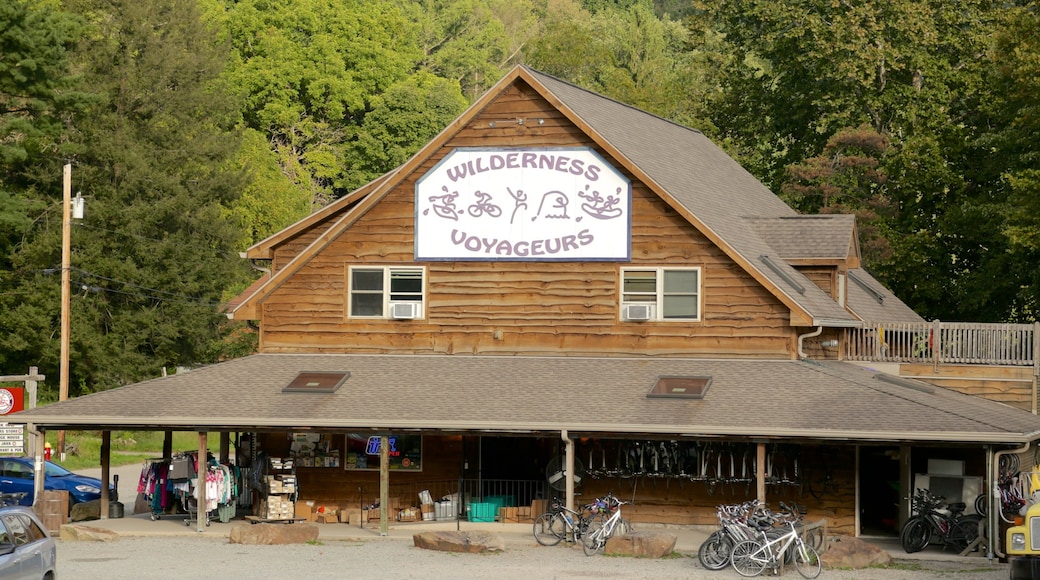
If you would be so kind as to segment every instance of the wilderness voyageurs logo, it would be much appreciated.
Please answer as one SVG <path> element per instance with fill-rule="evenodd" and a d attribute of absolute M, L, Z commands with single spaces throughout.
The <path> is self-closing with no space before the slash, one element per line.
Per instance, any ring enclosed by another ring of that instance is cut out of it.
<path fill-rule="evenodd" d="M 631 181 L 589 148 L 543 149 L 465 149 L 455 149 L 416 183 L 416 260 L 529 260 L 533 261 L 628 260 L 630 256 L 630 223 Z"/>

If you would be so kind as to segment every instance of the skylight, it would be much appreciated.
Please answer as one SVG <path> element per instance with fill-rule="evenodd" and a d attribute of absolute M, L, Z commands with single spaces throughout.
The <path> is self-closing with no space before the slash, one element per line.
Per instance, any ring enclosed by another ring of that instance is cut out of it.
<path fill-rule="evenodd" d="M 283 393 L 294 392 L 329 393 L 335 392 L 350 376 L 350 371 L 301 371 L 282 391 Z"/>
<path fill-rule="evenodd" d="M 712 383 L 712 377 L 708 376 L 700 377 L 659 377 L 648 394 L 647 398 L 672 398 L 703 399 Z"/>

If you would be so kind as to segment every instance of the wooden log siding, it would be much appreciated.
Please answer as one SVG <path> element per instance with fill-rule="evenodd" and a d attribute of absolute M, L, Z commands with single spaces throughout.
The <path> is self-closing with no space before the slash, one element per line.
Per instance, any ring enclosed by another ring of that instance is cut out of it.
<path fill-rule="evenodd" d="M 515 89 L 498 100 L 351 227 L 262 303 L 261 352 L 445 353 L 693 356 L 790 357 L 794 337 L 787 308 L 645 186 L 633 179 L 631 263 L 589 262 L 427 262 L 427 296 L 425 319 L 408 321 L 348 319 L 346 309 L 347 272 L 350 265 L 401 265 L 414 263 L 414 182 L 457 146 L 594 146 L 581 131 L 541 99 Z M 703 302 L 702 322 L 634 323 L 619 321 L 620 268 L 639 266 L 701 266 Z M 321 226 L 276 249 L 275 269 L 284 265 L 322 230 Z M 489 122 L 525 118 L 525 124 L 491 128 Z M 604 151 L 598 151 L 609 162 L 618 166 Z"/>
<path fill-rule="evenodd" d="M 411 232 L 413 209 L 411 186 L 394 192 L 264 302 L 261 345 L 263 352 L 351 352 L 620 355 L 788 357 L 791 336 L 786 309 L 695 229 L 678 219 L 662 219 L 659 213 L 670 210 L 645 188 L 639 187 L 634 202 L 633 260 L 631 264 L 550 262 L 428 262 L 426 319 L 411 321 L 349 319 L 346 314 L 349 264 L 414 264 L 412 237 L 399 232 Z M 704 297 L 702 323 L 633 323 L 618 321 L 621 267 L 641 265 L 701 265 Z"/>

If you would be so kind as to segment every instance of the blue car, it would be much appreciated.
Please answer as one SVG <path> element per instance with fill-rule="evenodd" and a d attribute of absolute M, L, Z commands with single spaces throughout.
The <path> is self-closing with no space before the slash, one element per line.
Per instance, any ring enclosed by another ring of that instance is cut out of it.
<path fill-rule="evenodd" d="M 70 508 L 75 504 L 100 499 L 102 483 L 99 479 L 76 474 L 50 461 L 45 461 L 45 479 L 44 490 L 68 491 Z M 32 506 L 34 497 L 34 472 L 33 459 L 24 457 L 2 457 L 0 461 L 0 494 L 25 494 L 16 503 L 20 505 Z M 117 501 L 115 486 L 110 485 L 110 501 Z"/>

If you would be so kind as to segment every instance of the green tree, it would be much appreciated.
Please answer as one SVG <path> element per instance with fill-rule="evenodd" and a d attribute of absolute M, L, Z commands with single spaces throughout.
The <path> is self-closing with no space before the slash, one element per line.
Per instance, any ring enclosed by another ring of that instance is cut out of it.
<path fill-rule="evenodd" d="M 996 95 L 987 101 L 992 109 L 993 130 L 982 135 L 981 145 L 1000 161 L 998 165 L 1000 177 L 999 188 L 1007 191 L 1009 201 L 1002 209 L 1006 220 L 1004 228 L 1015 262 L 1009 272 L 1021 288 L 1015 299 L 1012 314 L 1016 319 L 1033 320 L 1040 318 L 1040 274 L 1035 266 L 1040 260 L 1040 143 L 1036 140 L 1040 132 L 1040 13 L 1034 3 L 1026 6 L 1008 9 L 1000 27 L 988 60 L 993 66 L 988 69 L 987 84 Z"/>
<path fill-rule="evenodd" d="M 86 218 L 74 228 L 72 263 L 71 395 L 111 387 L 159 375 L 162 368 L 214 362 L 233 346 L 223 340 L 232 330 L 219 310 L 233 288 L 243 285 L 247 268 L 237 256 L 239 232 L 226 215 L 247 183 L 231 163 L 238 151 L 237 107 L 219 81 L 226 54 L 221 52 L 191 0 L 162 0 L 145 4 L 128 0 L 79 0 L 67 2 L 67 9 L 82 16 L 86 27 L 71 61 L 81 74 L 80 89 L 102 97 L 82 114 L 70 119 L 69 147 L 76 152 L 73 158 L 73 186 L 88 199 Z M 36 188 L 50 196 L 47 207 L 34 216 L 34 226 L 11 259 L 21 298 L 5 318 L 19 325 L 20 335 L 3 346 L 19 359 L 37 365 L 49 376 L 57 376 L 59 293 L 58 276 L 43 274 L 60 262 L 61 206 L 61 160 L 40 160 L 48 180 Z"/>
<path fill-rule="evenodd" d="M 62 116 L 75 111 L 87 97 L 72 88 L 67 55 L 75 34 L 76 22 L 70 15 L 48 6 L 22 0 L 13 0 L 0 5 L 0 269 L 9 267 L 8 256 L 31 223 L 31 211 L 39 208 L 40 201 L 31 190 L 25 173 L 33 173 L 35 161 L 44 155 L 53 155 L 61 149 Z"/>
<path fill-rule="evenodd" d="M 344 180 L 344 187 L 352 190 L 405 162 L 418 148 L 434 137 L 456 117 L 464 111 L 467 105 L 456 82 L 437 77 L 430 73 L 421 71 L 391 86 L 384 94 L 372 97 L 371 109 L 346 145 L 344 159 L 353 170 Z"/>
<path fill-rule="evenodd" d="M 1007 199 L 998 186 L 1000 161 L 978 141 L 994 120 L 983 105 L 994 96 L 983 82 L 988 44 L 1007 5 L 986 0 L 967 0 L 951 4 L 934 0 L 888 0 L 870 3 L 828 2 L 816 0 L 708 2 L 709 10 L 693 15 L 698 26 L 708 22 L 724 35 L 728 55 L 715 78 L 722 89 L 710 109 L 718 137 L 752 172 L 778 192 L 788 176 L 787 167 L 807 165 L 824 154 L 828 141 L 842 130 L 865 125 L 889 141 L 879 169 L 887 176 L 883 191 L 897 210 L 884 233 L 893 252 L 886 258 L 875 255 L 871 270 L 924 317 L 952 320 L 998 320 L 1011 316 L 1020 282 L 1000 273 L 1011 266 L 1002 214 Z"/>
<path fill-rule="evenodd" d="M 346 158 L 346 145 L 354 133 L 351 128 L 363 122 L 374 98 L 409 76 L 421 60 L 415 24 L 409 21 L 399 4 L 384 1 L 350 2 L 331 0 L 247 0 L 243 1 L 209 0 L 208 11 L 219 14 L 234 54 L 227 76 L 231 90 L 242 97 L 241 112 L 245 126 L 266 136 L 284 172 L 300 189 L 308 191 L 318 207 L 344 194 L 348 183 L 356 182 Z"/>
<path fill-rule="evenodd" d="M 542 34 L 531 42 L 525 60 L 533 67 L 581 86 L 680 123 L 702 128 L 710 124 L 706 111 L 707 95 L 716 90 L 706 75 L 714 57 L 710 34 L 691 34 L 681 23 L 658 17 L 650 1 L 635 0 L 616 6 L 611 3 L 597 3 L 595 12 L 589 13 L 576 4 L 560 3 L 547 13 Z"/>

